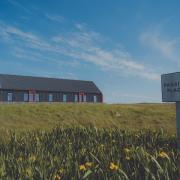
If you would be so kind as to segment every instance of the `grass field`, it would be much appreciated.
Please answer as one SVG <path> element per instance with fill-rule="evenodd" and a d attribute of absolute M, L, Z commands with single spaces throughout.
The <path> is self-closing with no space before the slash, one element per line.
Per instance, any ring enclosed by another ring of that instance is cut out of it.
<path fill-rule="evenodd" d="M 161 127 L 166 130 L 170 133 L 175 133 L 175 104 L 143 104 L 125 105 L 89 104 L 0 104 L 0 125 L 1 130 L 5 129 L 18 130 L 18 131 L 25 130 L 33 130 L 37 129 L 46 130 L 50 129 L 55 126 L 58 125 L 62 127 L 86 126 L 93 126 L 99 128 L 109 128 L 116 127 L 116 128 L 133 130 L 144 129 L 159 130 Z"/>
<path fill-rule="evenodd" d="M 65 179 L 110 179 L 114 180 L 119 179 L 133 179 L 137 180 L 152 179 L 178 179 L 180 176 L 180 152 L 176 149 L 175 124 L 175 108 L 174 104 L 145 104 L 123 105 L 91 104 L 0 104 L 0 179 L 52 179 L 56 180 Z"/>
<path fill-rule="evenodd" d="M 18 136 L 14 132 L 9 132 L 10 141 L 4 142 L 0 142 L 0 179 L 43 179 L 63 180 L 76 179 L 88 179 L 93 180 L 97 179 L 114 180 L 122 179 L 147 180 L 155 179 L 170 180 L 180 179 L 180 154 L 176 149 L 176 141 L 174 135 L 168 135 L 161 130 L 153 132 L 151 131 L 145 130 L 137 132 L 133 132 L 116 129 L 99 129 L 91 127 L 92 128 L 66 128 L 64 129 L 58 127 L 50 131 L 46 131 L 26 132 Z"/>

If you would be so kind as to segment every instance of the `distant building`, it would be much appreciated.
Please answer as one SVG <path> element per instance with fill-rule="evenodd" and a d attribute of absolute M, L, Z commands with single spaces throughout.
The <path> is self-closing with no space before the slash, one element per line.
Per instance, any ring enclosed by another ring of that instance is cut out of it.
<path fill-rule="evenodd" d="M 103 97 L 102 93 L 95 84 L 91 81 L 74 80 L 62 79 L 53 78 L 37 77 L 28 76 L 10 75 L 6 75 L 0 74 L 0 101 L 3 102 L 80 102 L 99 103 L 103 102 Z"/>

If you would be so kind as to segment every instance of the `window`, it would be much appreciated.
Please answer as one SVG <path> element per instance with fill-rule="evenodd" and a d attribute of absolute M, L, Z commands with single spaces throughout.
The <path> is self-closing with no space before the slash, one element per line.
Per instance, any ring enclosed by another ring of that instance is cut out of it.
<path fill-rule="evenodd" d="M 87 101 L 87 97 L 84 93 L 83 100 L 85 103 Z"/>
<path fill-rule="evenodd" d="M 35 94 L 35 101 L 38 102 L 39 102 L 39 94 Z"/>
<path fill-rule="evenodd" d="M 77 101 L 78 103 L 78 95 L 76 94 L 74 98 L 76 99 L 74 99 L 76 103 Z"/>
<path fill-rule="evenodd" d="M 24 102 L 27 102 L 28 100 L 28 93 L 24 93 Z"/>
<path fill-rule="evenodd" d="M 97 103 L 97 96 L 95 94 L 93 98 L 95 103 L 96 101 Z"/>
<path fill-rule="evenodd" d="M 52 102 L 53 100 L 53 95 L 51 94 L 49 94 L 49 102 Z"/>
<path fill-rule="evenodd" d="M 12 99 L 13 93 L 8 93 L 7 96 L 7 100 L 8 102 L 12 101 Z"/>
<path fill-rule="evenodd" d="M 65 94 L 63 94 L 63 102 L 66 102 L 67 100 L 67 95 Z"/>

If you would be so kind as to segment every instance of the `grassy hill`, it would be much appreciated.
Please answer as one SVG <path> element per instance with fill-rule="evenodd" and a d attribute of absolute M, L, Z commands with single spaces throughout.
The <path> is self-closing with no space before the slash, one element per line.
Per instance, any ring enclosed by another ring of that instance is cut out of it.
<path fill-rule="evenodd" d="M 103 128 L 109 128 L 114 127 L 124 129 L 133 130 L 146 129 L 157 130 L 162 127 L 170 133 L 175 133 L 175 104 L 144 104 L 122 105 L 92 104 L 0 104 L 0 130 L 11 129 L 20 131 L 25 130 L 33 130 L 38 129 L 47 130 L 57 125 L 64 127 L 81 126 L 93 126 Z"/>
<path fill-rule="evenodd" d="M 180 165 L 179 161 L 180 157 L 180 152 L 176 150 L 175 125 L 175 106 L 172 104 L 142 104 L 126 105 L 86 104 L 0 104 L 0 121 L 1 125 L 0 136 L 0 179 L 73 179 L 98 179 L 136 179 L 179 179 L 180 175 Z M 69 128 L 57 128 L 49 130 L 56 125 L 63 127 L 71 127 Z M 132 131 L 140 129 L 151 129 L 151 131 L 145 130 L 136 132 Z M 90 126 L 90 128 L 72 127 L 74 126 Z M 158 131 L 162 126 L 168 133 L 162 131 Z M 16 130 L 15 133 L 11 131 L 6 130 L 11 129 Z M 31 131 L 35 129 L 40 129 L 40 131 Z M 92 128 L 93 125 L 98 128 Z M 126 129 L 126 131 L 120 129 Z"/>

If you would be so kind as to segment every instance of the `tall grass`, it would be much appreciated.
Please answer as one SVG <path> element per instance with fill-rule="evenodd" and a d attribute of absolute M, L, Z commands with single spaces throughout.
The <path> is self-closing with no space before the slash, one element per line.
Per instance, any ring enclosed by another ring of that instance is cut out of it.
<path fill-rule="evenodd" d="M 2 127 L 3 128 L 12 130 L 13 129 L 18 131 L 27 130 L 41 129 L 45 130 L 49 130 L 58 124 L 62 127 L 83 126 L 83 127 L 94 126 L 100 128 L 116 128 L 133 130 L 142 129 L 148 129 L 157 130 L 161 128 L 165 129 L 169 133 L 174 133 L 176 129 L 175 128 L 175 108 L 174 104 L 145 104 L 123 105 L 94 104 L 50 104 L 44 103 L 46 104 L 0 104 L 0 132 Z"/>
<path fill-rule="evenodd" d="M 87 128 L 62 128 L 58 127 L 50 131 L 41 131 L 27 132 L 20 135 L 13 132 L 9 132 L 9 137 L 7 141 L 0 144 L 0 178 L 3 179 L 83 179 L 156 179 L 178 179 L 180 176 L 180 154 L 176 149 L 176 143 L 175 136 L 166 134 L 162 130 L 158 131 L 149 131 L 147 130 L 135 132 L 131 132 L 115 128 L 111 129 L 107 129 L 101 128 L 99 129 L 91 127 Z"/>

